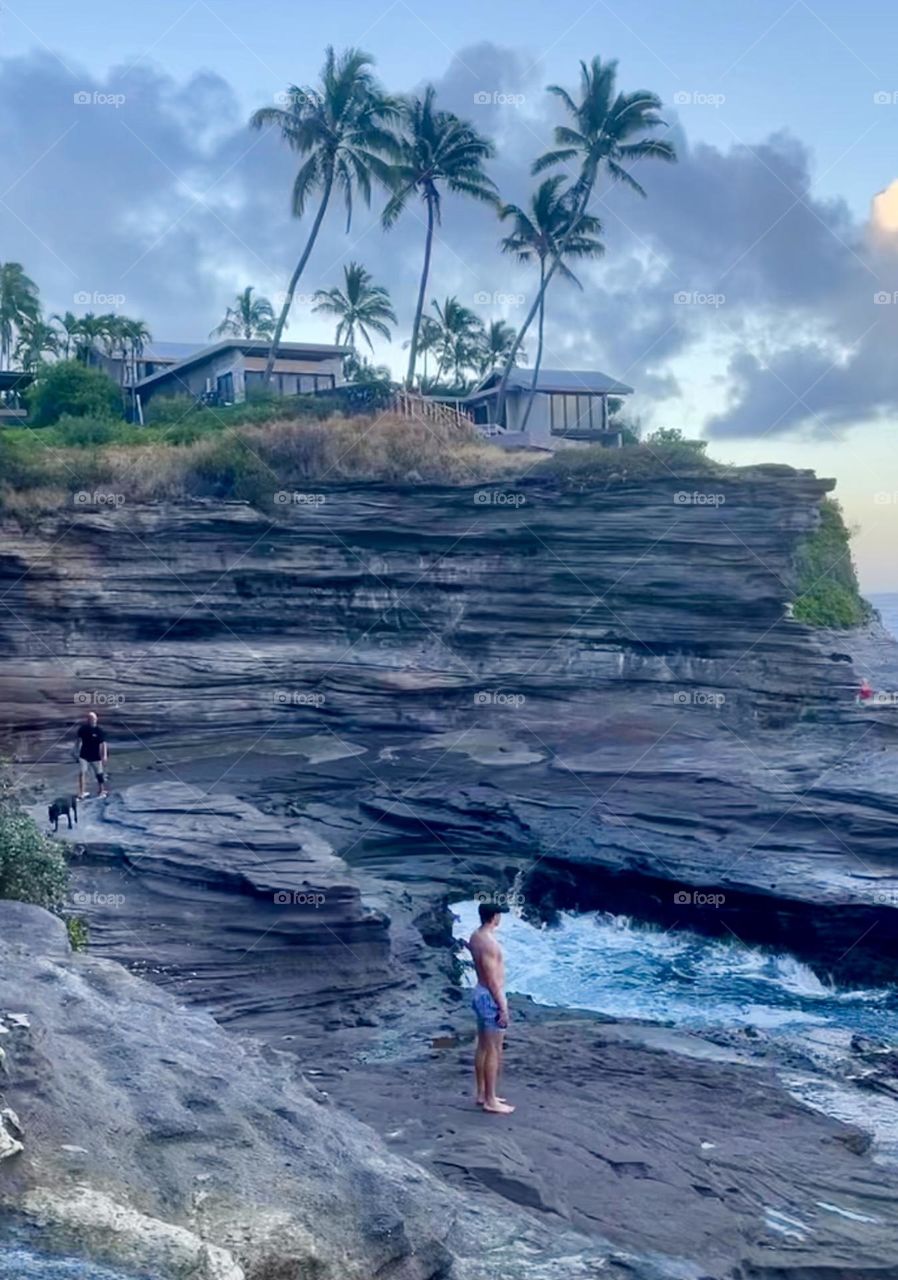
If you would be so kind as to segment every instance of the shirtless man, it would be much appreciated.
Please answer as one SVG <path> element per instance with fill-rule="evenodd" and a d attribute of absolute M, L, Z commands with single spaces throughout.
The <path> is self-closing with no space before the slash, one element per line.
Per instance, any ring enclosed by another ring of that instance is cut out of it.
<path fill-rule="evenodd" d="M 472 1007 L 477 1019 L 478 1034 L 475 1062 L 476 1100 L 486 1113 L 509 1114 L 516 1108 L 497 1095 L 496 1090 L 502 1064 L 504 1035 L 509 1023 L 509 1013 L 504 990 L 504 958 L 495 934 L 505 909 L 489 903 L 479 905 L 480 927 L 471 935 L 468 945 L 473 958 L 478 980 L 472 999 Z"/>

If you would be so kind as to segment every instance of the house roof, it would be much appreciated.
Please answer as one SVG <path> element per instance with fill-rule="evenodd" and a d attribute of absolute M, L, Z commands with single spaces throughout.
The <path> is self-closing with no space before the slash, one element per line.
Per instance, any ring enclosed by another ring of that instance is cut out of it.
<path fill-rule="evenodd" d="M 27 372 L 16 370 L 0 370 L 0 390 L 15 390 L 29 385 L 33 380 L 33 375 Z"/>
<path fill-rule="evenodd" d="M 537 391 L 544 392 L 620 395 L 633 394 L 633 388 L 597 370 L 586 371 L 541 369 L 537 381 Z M 529 390 L 533 380 L 533 370 L 515 367 L 509 375 L 508 390 L 512 392 Z M 501 379 L 501 374 L 496 372 L 487 376 L 467 399 L 470 400 L 493 394 Z"/>
<path fill-rule="evenodd" d="M 209 343 L 187 343 L 183 342 L 151 341 L 144 346 L 139 359 L 146 361 L 166 361 L 179 362 L 208 347 Z"/>
<path fill-rule="evenodd" d="M 168 378 L 191 366 L 205 361 L 230 350 L 241 351 L 246 355 L 267 355 L 271 344 L 266 340 L 246 340 L 238 338 L 227 338 L 211 344 L 153 344 L 157 347 L 182 345 L 187 348 L 192 348 L 185 356 L 166 368 L 140 379 L 136 384 L 137 389 L 149 386 L 162 379 Z M 351 348 L 330 344 L 282 342 L 278 346 L 278 358 L 310 359 L 314 360 L 345 356 Z"/>

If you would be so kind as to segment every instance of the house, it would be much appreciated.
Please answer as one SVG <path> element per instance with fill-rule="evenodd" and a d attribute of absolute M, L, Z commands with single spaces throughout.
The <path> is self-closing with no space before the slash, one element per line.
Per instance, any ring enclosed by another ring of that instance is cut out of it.
<path fill-rule="evenodd" d="M 23 423 L 28 415 L 20 393 L 33 381 L 32 374 L 17 370 L 0 370 L 0 425 L 18 425 Z"/>
<path fill-rule="evenodd" d="M 461 402 L 483 432 L 504 447 L 530 447 L 554 451 L 561 447 L 601 444 L 607 447 L 619 447 L 622 442 L 621 434 L 610 422 L 608 401 L 632 394 L 634 389 L 600 372 L 541 369 L 538 376 L 534 401 L 525 432 L 522 428 L 533 381 L 533 370 L 515 367 L 509 375 L 503 423 L 496 422 L 497 405 L 501 373 L 491 373 Z"/>
<path fill-rule="evenodd" d="M 267 340 L 226 338 L 211 344 L 156 343 L 148 345 L 137 362 L 137 376 L 134 381 L 120 359 L 102 355 L 99 361 L 114 380 L 133 386 L 137 416 L 141 417 L 149 401 L 156 396 L 188 396 L 214 404 L 241 403 L 256 390 L 261 390 L 269 348 Z M 280 342 L 270 383 L 272 393 L 283 395 L 311 394 L 343 384 L 343 362 L 350 349 L 339 345 L 290 342 Z"/>

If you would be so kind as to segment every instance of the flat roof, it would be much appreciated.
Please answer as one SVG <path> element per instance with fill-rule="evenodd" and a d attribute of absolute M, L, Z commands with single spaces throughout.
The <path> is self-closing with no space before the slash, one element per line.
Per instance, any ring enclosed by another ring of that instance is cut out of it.
<path fill-rule="evenodd" d="M 566 370 L 540 369 L 537 381 L 537 391 L 548 392 L 612 395 L 631 395 L 635 389 L 598 370 Z M 529 391 L 533 381 L 533 369 L 515 367 L 508 376 L 508 391 Z M 501 379 L 501 374 L 497 372 L 489 375 L 466 399 L 471 400 L 494 394 Z"/>
<path fill-rule="evenodd" d="M 33 374 L 24 371 L 14 370 L 0 370 L 0 390 L 12 390 L 29 385 L 33 380 Z"/>
<path fill-rule="evenodd" d="M 246 340 L 238 338 L 226 338 L 212 344 L 197 346 L 189 355 L 166 368 L 138 380 L 136 388 L 148 386 L 159 380 L 175 375 L 181 370 L 211 358 L 229 350 L 238 350 L 248 356 L 261 355 L 267 357 L 271 344 L 266 340 Z M 351 352 L 349 347 L 339 345 L 282 341 L 277 346 L 277 360 L 292 356 L 297 359 L 321 360 L 346 356 Z"/>

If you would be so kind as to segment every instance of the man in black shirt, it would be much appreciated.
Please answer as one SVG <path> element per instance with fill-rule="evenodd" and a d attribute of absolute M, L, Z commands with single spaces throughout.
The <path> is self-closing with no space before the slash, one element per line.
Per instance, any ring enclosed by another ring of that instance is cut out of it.
<path fill-rule="evenodd" d="M 99 727 L 97 714 L 93 711 L 86 713 L 85 722 L 78 729 L 76 746 L 79 762 L 79 798 L 84 799 L 88 798 L 87 786 L 88 772 L 92 771 L 97 781 L 99 796 L 108 796 L 105 784 L 105 768 L 107 760 L 107 745 L 104 730 Z"/>

